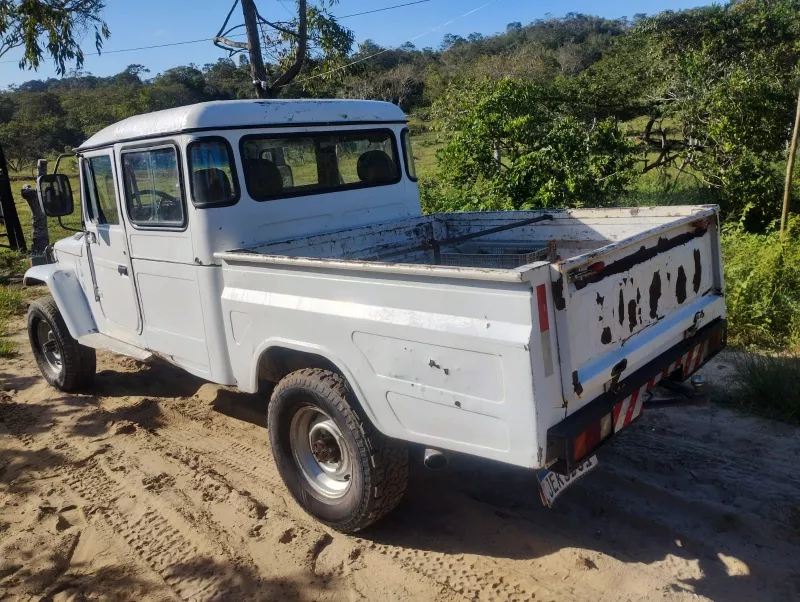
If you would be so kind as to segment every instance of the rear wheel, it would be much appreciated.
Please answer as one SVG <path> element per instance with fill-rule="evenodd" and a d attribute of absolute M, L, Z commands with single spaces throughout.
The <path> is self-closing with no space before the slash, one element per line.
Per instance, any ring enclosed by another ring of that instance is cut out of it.
<path fill-rule="evenodd" d="M 34 357 L 41 372 L 47 382 L 58 389 L 67 392 L 73 392 L 87 387 L 92 383 L 96 370 L 96 357 L 94 349 L 80 345 L 71 335 L 55 302 L 51 296 L 31 303 L 28 314 L 28 334 Z"/>
<path fill-rule="evenodd" d="M 292 496 L 311 515 L 333 528 L 343 532 L 355 532 L 371 524 L 392 510 L 401 500 L 408 480 L 408 449 L 404 443 L 385 437 L 374 429 L 358 407 L 351 392 L 340 375 L 320 369 L 303 369 L 287 376 L 275 387 L 269 409 L 269 428 L 272 451 L 279 471 Z"/>

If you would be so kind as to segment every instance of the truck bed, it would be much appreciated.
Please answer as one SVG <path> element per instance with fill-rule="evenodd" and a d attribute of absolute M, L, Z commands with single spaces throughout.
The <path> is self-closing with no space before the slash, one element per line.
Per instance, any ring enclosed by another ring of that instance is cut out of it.
<path fill-rule="evenodd" d="M 686 220 L 692 221 L 714 213 L 713 206 L 677 206 L 673 207 L 448 213 L 413 217 L 403 220 L 267 243 L 218 254 L 220 258 L 246 257 L 250 261 L 277 263 L 295 263 L 307 259 L 320 260 L 349 269 L 365 269 L 397 272 L 401 264 L 440 267 L 436 275 L 506 280 L 520 280 L 531 264 L 521 264 L 511 268 L 497 255 L 525 255 L 544 251 L 555 242 L 557 256 L 548 258 L 552 263 L 572 260 L 617 243 L 634 244 L 639 235 Z M 440 249 L 450 264 L 459 254 L 468 256 L 460 265 L 449 265 L 437 260 L 434 246 L 436 242 L 462 237 L 532 219 L 539 217 L 546 218 L 539 223 L 513 228 Z M 478 257 L 482 255 L 487 258 L 482 263 Z M 531 263 L 536 264 L 543 260 L 538 258 Z M 478 265 L 468 265 L 472 260 Z"/>
<path fill-rule="evenodd" d="M 642 208 L 436 214 L 264 244 L 214 255 L 223 262 L 223 311 L 228 313 L 227 335 L 244 356 L 258 352 L 261 338 L 308 342 L 353 379 L 372 422 L 390 436 L 534 467 L 545 465 L 547 430 L 568 418 L 706 325 L 725 318 L 716 206 L 687 206 Z"/>

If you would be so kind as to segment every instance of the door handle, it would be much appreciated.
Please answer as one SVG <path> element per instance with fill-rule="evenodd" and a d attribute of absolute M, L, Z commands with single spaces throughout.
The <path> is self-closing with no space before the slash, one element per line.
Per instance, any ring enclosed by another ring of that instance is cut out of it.
<path fill-rule="evenodd" d="M 127 267 L 122 265 L 118 265 L 118 273 L 121 275 L 127 276 L 128 274 L 128 269 Z"/>

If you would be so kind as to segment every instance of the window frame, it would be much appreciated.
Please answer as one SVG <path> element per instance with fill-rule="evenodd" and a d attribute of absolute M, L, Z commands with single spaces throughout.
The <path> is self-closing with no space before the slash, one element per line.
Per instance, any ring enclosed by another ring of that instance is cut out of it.
<path fill-rule="evenodd" d="M 346 130 L 342 129 L 319 131 L 274 133 L 264 134 L 249 134 L 241 137 L 239 141 L 239 150 L 243 168 L 243 179 L 248 196 L 256 202 L 266 202 L 284 199 L 324 194 L 394 185 L 401 183 L 403 176 L 403 170 L 399 161 L 400 157 L 398 150 L 397 137 L 394 130 L 390 128 L 371 128 Z M 384 133 L 389 135 L 394 155 L 393 159 L 397 167 L 397 177 L 390 181 L 375 183 L 357 182 L 319 189 L 298 190 L 293 192 L 282 192 L 276 195 L 258 198 L 251 193 L 244 164 L 245 159 L 244 148 L 245 143 L 252 139 L 267 140 L 301 138 L 313 138 L 317 136 L 334 135 L 350 135 L 359 133 L 370 134 Z"/>
<path fill-rule="evenodd" d="M 413 152 L 409 152 L 411 151 L 410 145 L 407 145 L 406 138 L 410 139 L 411 133 L 409 127 L 404 127 L 401 132 L 400 137 L 403 156 L 403 161 L 406 175 L 411 182 L 418 182 L 418 175 L 412 176 L 409 167 L 409 157 L 412 162 L 414 161 Z M 414 163 L 414 172 L 416 175 L 416 166 Z"/>
<path fill-rule="evenodd" d="M 122 223 L 122 217 L 119 196 L 116 191 L 116 179 L 114 155 L 113 151 L 109 150 L 106 154 L 100 153 L 89 156 L 81 155 L 81 163 L 83 172 L 84 186 L 84 193 L 86 197 L 86 210 L 88 221 L 96 226 L 120 226 Z M 117 223 L 100 222 L 97 215 L 94 215 L 95 205 L 102 210 L 97 187 L 97 179 L 91 161 L 100 157 L 108 157 L 114 181 L 114 199 L 117 206 Z"/>
<path fill-rule="evenodd" d="M 126 218 L 133 228 L 138 230 L 173 231 L 185 231 L 188 227 L 188 210 L 186 200 L 186 190 L 179 142 L 172 140 L 155 143 L 148 143 L 125 147 L 120 150 L 120 166 L 125 199 L 125 212 Z M 143 225 L 136 222 L 131 218 L 128 202 L 128 183 L 124 160 L 126 154 L 155 151 L 166 148 L 173 149 L 176 155 L 176 166 L 180 188 L 183 213 L 183 220 L 181 224 L 169 224 Z"/>
<path fill-rule="evenodd" d="M 192 205 L 199 209 L 221 208 L 232 206 L 238 203 L 241 198 L 241 187 L 236 164 L 236 160 L 231 143 L 228 139 L 222 136 L 206 136 L 191 139 L 186 146 L 186 150 L 189 182 L 189 189 Z M 207 143 L 208 142 L 220 142 L 224 144 L 228 153 L 232 182 L 235 192 L 233 199 L 220 203 L 199 203 L 195 202 L 193 183 L 192 149 L 195 144 Z"/>

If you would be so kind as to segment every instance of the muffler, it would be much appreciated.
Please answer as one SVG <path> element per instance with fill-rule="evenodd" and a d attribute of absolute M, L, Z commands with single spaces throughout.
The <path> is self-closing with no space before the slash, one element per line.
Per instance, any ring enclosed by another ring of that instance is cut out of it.
<path fill-rule="evenodd" d="M 449 464 L 449 459 L 446 453 L 440 450 L 432 448 L 425 448 L 423 462 L 426 468 L 433 470 L 440 470 L 445 468 Z"/>

